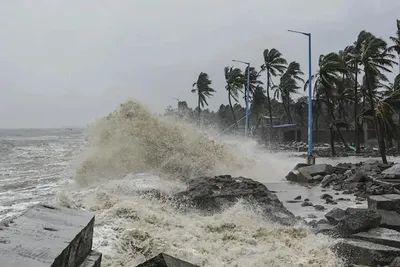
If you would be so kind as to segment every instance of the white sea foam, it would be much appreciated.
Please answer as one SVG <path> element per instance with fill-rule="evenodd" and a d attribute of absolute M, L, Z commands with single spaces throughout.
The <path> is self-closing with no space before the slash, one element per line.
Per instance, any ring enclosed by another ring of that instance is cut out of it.
<path fill-rule="evenodd" d="M 88 130 L 88 149 L 78 160 L 76 182 L 57 195 L 58 203 L 66 206 L 90 209 L 96 213 L 96 223 L 94 248 L 104 253 L 103 266 L 116 267 L 133 266 L 161 252 L 165 252 L 201 266 L 241 266 L 245 267 L 268 266 L 341 266 L 341 262 L 330 249 L 332 242 L 324 237 L 312 235 L 304 226 L 286 227 L 273 224 L 252 208 L 241 202 L 219 214 L 204 216 L 197 213 L 177 210 L 173 204 L 162 198 L 145 197 L 138 192 L 155 189 L 170 195 L 185 188 L 184 179 L 202 175 L 224 174 L 242 175 L 265 182 L 279 180 L 293 164 L 290 159 L 278 154 L 269 154 L 256 149 L 254 143 L 241 140 L 226 140 L 213 138 L 186 123 L 169 121 L 155 116 L 135 101 L 128 101 L 109 116 L 98 121 Z"/>

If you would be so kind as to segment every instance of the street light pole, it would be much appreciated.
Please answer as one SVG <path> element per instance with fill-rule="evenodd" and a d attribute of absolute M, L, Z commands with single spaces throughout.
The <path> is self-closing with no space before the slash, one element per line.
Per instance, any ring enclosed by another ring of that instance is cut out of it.
<path fill-rule="evenodd" d="M 312 78 L 311 55 L 311 33 L 301 32 L 300 31 L 288 30 L 290 32 L 304 35 L 309 37 L 308 38 L 309 44 L 308 51 L 309 57 L 308 55 L 309 65 L 309 77 L 308 82 L 309 80 L 308 87 L 308 152 L 307 163 L 310 164 L 315 164 L 315 159 L 312 154 L 313 143 L 312 142 L 312 135 L 313 131 L 312 124 L 312 87 L 311 82 L 312 84 L 311 76 Z"/>
<path fill-rule="evenodd" d="M 250 82 L 250 64 L 251 63 L 237 60 L 232 60 L 233 62 L 237 62 L 242 63 L 247 65 L 248 72 L 247 75 L 247 86 L 245 92 L 245 100 L 246 104 L 245 117 L 245 137 L 247 137 L 248 130 L 249 124 L 249 100 Z"/>

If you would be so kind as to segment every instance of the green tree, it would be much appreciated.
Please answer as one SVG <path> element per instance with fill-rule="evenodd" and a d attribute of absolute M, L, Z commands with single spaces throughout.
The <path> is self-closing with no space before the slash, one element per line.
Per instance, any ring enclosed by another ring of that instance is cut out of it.
<path fill-rule="evenodd" d="M 255 89 L 253 95 L 251 103 L 251 111 L 253 115 L 257 118 L 257 123 L 255 128 L 255 132 L 257 132 L 257 128 L 258 129 L 263 116 L 264 116 L 266 108 L 266 104 L 267 98 L 265 94 L 265 90 L 262 85 L 258 85 Z"/>
<path fill-rule="evenodd" d="M 341 74 L 347 72 L 343 65 L 340 56 L 336 53 L 330 53 L 326 55 L 321 55 L 319 59 L 319 69 L 317 73 L 313 75 L 311 79 L 315 81 L 314 86 L 314 93 L 317 100 L 322 102 L 326 105 L 331 122 L 330 125 L 331 139 L 331 143 L 332 155 L 335 155 L 334 144 L 335 135 L 338 134 L 340 138 L 344 145 L 348 148 L 348 146 L 345 141 L 340 131 L 341 123 L 336 120 L 335 111 L 335 105 L 337 102 L 337 87 L 338 83 L 340 83 L 342 75 Z M 304 90 L 306 90 L 309 82 L 313 81 L 307 81 L 304 86 Z"/>
<path fill-rule="evenodd" d="M 365 39 L 370 33 L 365 31 L 361 31 L 358 36 L 356 41 L 350 46 L 345 49 L 348 60 L 348 67 L 349 67 L 354 79 L 354 89 L 353 94 L 354 108 L 355 142 L 356 149 L 356 153 L 360 153 L 360 141 L 359 130 L 360 128 L 358 116 L 359 95 L 358 84 L 359 86 L 358 80 L 358 76 L 360 72 L 361 64 L 361 48 Z M 364 92 L 364 90 L 361 91 Z"/>
<path fill-rule="evenodd" d="M 397 28 L 396 35 L 391 37 L 390 38 L 393 43 L 395 43 L 391 47 L 390 49 L 395 51 L 397 53 L 399 62 L 399 75 L 400 73 L 400 20 L 396 20 Z M 399 154 L 400 152 L 400 134 L 397 139 L 397 148 Z M 398 109 L 397 108 L 398 118 L 398 123 L 400 126 L 400 113 Z M 396 81 L 393 83 L 396 84 Z"/>
<path fill-rule="evenodd" d="M 225 67 L 224 72 L 226 84 L 225 88 L 228 92 L 228 98 L 230 107 L 235 125 L 238 130 L 237 118 L 236 120 L 236 118 L 231 99 L 232 97 L 237 103 L 238 101 L 238 96 L 243 87 L 243 75 L 242 71 L 238 68 L 229 67 Z"/>
<path fill-rule="evenodd" d="M 390 38 L 394 45 L 389 48 L 397 53 L 399 62 L 399 74 L 400 72 L 400 20 L 398 20 L 400 19 L 396 20 L 397 28 L 396 35 L 391 37 Z"/>
<path fill-rule="evenodd" d="M 250 98 L 251 98 L 255 91 L 257 87 L 258 87 L 263 84 L 259 79 L 260 77 L 260 72 L 262 71 L 258 72 L 254 67 L 250 67 Z M 243 74 L 243 78 L 242 82 L 244 90 L 246 90 L 247 86 L 248 68 L 249 67 L 246 67 Z M 244 97 L 245 99 L 245 94 Z"/>
<path fill-rule="evenodd" d="M 198 99 L 198 110 L 199 122 L 200 120 L 201 108 L 205 106 L 208 106 L 207 98 L 209 98 L 214 95 L 212 93 L 216 92 L 211 86 L 212 82 L 209 77 L 207 73 L 205 73 L 201 72 L 198 77 L 197 81 L 191 86 L 196 87 L 191 90 L 192 93 L 197 93 Z"/>
<path fill-rule="evenodd" d="M 384 127 L 385 129 L 383 111 L 379 109 L 374 109 L 377 107 L 383 108 L 383 104 L 376 99 L 376 91 L 380 83 L 389 81 L 384 72 L 391 72 L 391 68 L 398 63 L 394 61 L 395 55 L 390 52 L 386 42 L 382 39 L 377 37 L 370 33 L 367 33 L 361 47 L 361 64 L 363 65 L 366 82 L 365 94 L 368 98 L 370 109 L 373 113 L 373 118 L 378 138 L 379 148 L 383 163 L 387 163 L 386 155 L 385 136 Z M 379 106 L 375 106 L 376 102 Z"/>
<path fill-rule="evenodd" d="M 268 106 L 270 119 L 270 124 L 272 127 L 272 111 L 270 94 L 271 82 L 271 76 L 275 77 L 279 74 L 283 74 L 284 72 L 287 68 L 287 62 L 283 57 L 281 53 L 277 50 L 277 49 L 273 48 L 271 50 L 267 49 L 264 50 L 263 55 L 264 63 L 261 67 L 261 71 L 266 71 L 267 75 L 266 93 L 267 93 Z"/>
<path fill-rule="evenodd" d="M 299 75 L 304 75 L 300 68 L 300 64 L 294 61 L 288 65 L 288 66 L 285 72 L 281 76 L 279 85 L 275 85 L 271 88 L 276 91 L 274 93 L 274 98 L 281 98 L 283 107 L 288 118 L 289 123 L 293 123 L 292 117 L 290 111 L 291 95 L 296 93 L 300 87 L 298 86 L 297 81 L 305 82 Z"/>

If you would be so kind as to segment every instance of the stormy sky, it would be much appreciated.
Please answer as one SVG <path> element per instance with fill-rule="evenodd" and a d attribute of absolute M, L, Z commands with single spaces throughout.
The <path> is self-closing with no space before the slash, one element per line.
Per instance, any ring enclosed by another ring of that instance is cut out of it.
<path fill-rule="evenodd" d="M 186 100 L 191 107 L 196 105 L 196 96 L 190 92 L 191 86 L 201 71 L 209 73 L 217 93 L 210 101 L 210 109 L 217 109 L 221 103 L 227 103 L 227 94 L 224 88 L 223 67 L 233 64 L 232 59 L 249 61 L 258 68 L 262 63 L 262 51 L 267 48 L 278 48 L 288 61 L 298 60 L 307 73 L 307 38 L 289 33 L 286 29 L 292 29 L 311 32 L 313 36 L 313 72 L 316 68 L 318 55 L 342 49 L 353 42 L 360 31 L 366 29 L 386 39 L 395 33 L 395 20 L 400 17 L 400 0 L 390 0 L 208 0 L 55 0 L 3 0 L 0 5 L 0 128 L 82 126 L 111 111 L 127 98 L 135 98 L 155 112 L 163 112 L 167 105 L 176 106 L 176 98 Z"/>

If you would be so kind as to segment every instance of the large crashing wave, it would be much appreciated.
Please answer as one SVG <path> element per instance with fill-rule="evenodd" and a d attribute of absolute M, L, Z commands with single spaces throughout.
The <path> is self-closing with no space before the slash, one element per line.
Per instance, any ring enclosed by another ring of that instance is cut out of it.
<path fill-rule="evenodd" d="M 88 149 L 77 167 L 77 178 L 79 182 L 86 183 L 95 178 L 104 177 L 118 177 L 134 172 L 158 172 L 179 178 L 213 174 L 223 170 L 238 169 L 248 166 L 253 161 L 236 153 L 234 148 L 212 139 L 205 133 L 200 132 L 193 126 L 183 122 L 171 121 L 154 115 L 147 109 L 134 100 L 130 100 L 120 105 L 120 107 L 106 117 L 100 119 L 90 126 L 87 132 Z"/>

